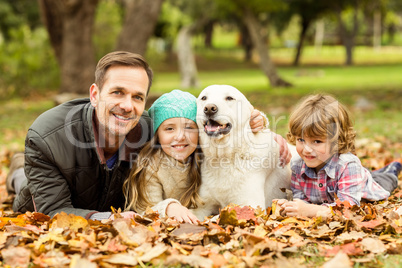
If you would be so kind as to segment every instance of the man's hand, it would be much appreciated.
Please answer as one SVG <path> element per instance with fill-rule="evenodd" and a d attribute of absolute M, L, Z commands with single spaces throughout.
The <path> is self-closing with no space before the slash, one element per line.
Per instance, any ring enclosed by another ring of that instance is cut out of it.
<path fill-rule="evenodd" d="M 193 224 L 197 224 L 199 221 L 197 217 L 185 207 L 178 203 L 174 202 L 168 205 L 166 209 L 166 214 L 168 217 L 172 217 L 176 219 L 176 220 L 180 222 L 184 222 Z"/>
<path fill-rule="evenodd" d="M 280 156 L 279 155 L 280 161 L 280 166 L 283 167 L 291 161 L 292 155 L 289 149 L 286 141 L 281 135 L 274 133 L 273 133 L 275 141 L 277 142 L 279 146 L 279 150 Z"/>
<path fill-rule="evenodd" d="M 264 117 L 260 111 L 254 109 L 252 113 L 251 112 L 250 123 L 250 127 L 252 131 L 253 132 L 255 133 L 264 129 L 266 124 L 267 119 L 265 118 Z"/>

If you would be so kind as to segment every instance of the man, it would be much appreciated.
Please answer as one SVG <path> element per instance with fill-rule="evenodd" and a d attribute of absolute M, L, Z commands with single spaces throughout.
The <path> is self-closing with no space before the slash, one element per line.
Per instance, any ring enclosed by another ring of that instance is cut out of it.
<path fill-rule="evenodd" d="M 13 205 L 13 211 L 36 211 L 53 216 L 60 212 L 82 216 L 88 219 L 108 219 L 111 215 L 111 206 L 123 209 L 125 200 L 122 191 L 122 186 L 130 171 L 131 162 L 142 147 L 151 137 L 151 121 L 145 109 L 145 101 L 152 83 L 153 73 L 146 61 L 140 55 L 127 52 L 118 51 L 107 54 L 98 62 L 95 73 L 95 83 L 90 86 L 90 99 L 79 99 L 67 102 L 47 111 L 37 118 L 28 131 L 25 147 L 25 176 L 21 176 L 21 169 L 11 172 L 7 182 L 9 191 L 17 190 L 17 195 Z M 261 118 L 253 128 L 257 131 L 262 124 Z M 285 151 L 284 156 L 289 161 L 289 155 Z M 18 184 L 22 184 L 20 189 L 15 189 Z M 283 138 L 279 137 L 279 142 L 283 144 Z"/>
<path fill-rule="evenodd" d="M 26 139 L 25 160 L 25 173 L 28 179 L 15 199 L 13 207 L 14 211 L 38 211 L 52 216 L 61 211 L 93 219 L 109 218 L 111 212 L 99 213 L 97 211 L 110 211 L 110 207 L 124 207 L 124 197 L 122 193 L 122 185 L 129 172 L 132 154 L 138 153 L 144 143 L 151 137 L 151 126 L 150 119 L 144 110 L 146 97 L 152 84 L 153 73 L 147 63 L 140 55 L 124 52 L 113 52 L 103 57 L 97 65 L 95 75 L 95 83 L 90 86 L 90 99 L 80 99 L 67 102 L 44 113 L 35 121 L 28 131 Z"/>

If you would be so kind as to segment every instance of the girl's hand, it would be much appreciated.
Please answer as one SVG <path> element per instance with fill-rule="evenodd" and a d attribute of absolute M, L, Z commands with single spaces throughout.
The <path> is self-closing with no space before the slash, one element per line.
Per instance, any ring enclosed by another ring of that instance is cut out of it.
<path fill-rule="evenodd" d="M 293 217 L 299 216 L 312 217 L 316 217 L 318 213 L 322 216 L 329 215 L 330 215 L 330 211 L 329 207 L 312 204 L 306 203 L 303 201 L 299 199 L 295 199 L 294 201 L 289 201 L 283 204 L 284 210 L 286 214 L 286 216 Z"/>
<path fill-rule="evenodd" d="M 184 222 L 194 224 L 198 223 L 199 221 L 197 217 L 185 207 L 178 203 L 173 202 L 168 205 L 166 210 L 166 214 L 167 216 L 175 218 L 176 220 L 180 222 Z"/>

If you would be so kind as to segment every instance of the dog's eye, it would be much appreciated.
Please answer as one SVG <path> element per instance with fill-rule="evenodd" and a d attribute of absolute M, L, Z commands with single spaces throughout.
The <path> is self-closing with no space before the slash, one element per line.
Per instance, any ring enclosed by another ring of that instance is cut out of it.
<path fill-rule="evenodd" d="M 205 96 L 201 97 L 201 100 L 206 100 L 207 98 L 208 97 Z"/>
<path fill-rule="evenodd" d="M 230 96 L 226 97 L 227 102 L 228 101 L 230 101 L 234 100 L 234 98 Z"/>

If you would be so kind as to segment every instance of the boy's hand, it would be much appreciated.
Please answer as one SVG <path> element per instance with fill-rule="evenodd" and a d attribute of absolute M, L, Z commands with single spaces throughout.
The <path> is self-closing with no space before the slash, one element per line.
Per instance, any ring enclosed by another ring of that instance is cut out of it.
<path fill-rule="evenodd" d="M 312 204 L 307 203 L 299 199 L 295 199 L 294 201 L 289 201 L 283 204 L 284 210 L 286 214 L 286 216 L 293 217 L 301 216 L 310 217 L 316 217 L 318 213 L 322 216 L 326 215 L 330 215 L 330 210 L 328 207 Z"/>
<path fill-rule="evenodd" d="M 185 207 L 178 203 L 173 202 L 168 205 L 166 209 L 166 214 L 168 217 L 172 217 L 176 219 L 176 220 L 180 222 L 184 222 L 193 224 L 197 224 L 199 221 L 197 217 Z"/>
<path fill-rule="evenodd" d="M 273 199 L 272 202 L 277 202 L 275 203 L 279 206 L 282 206 L 284 203 L 289 202 L 287 199 Z"/>

